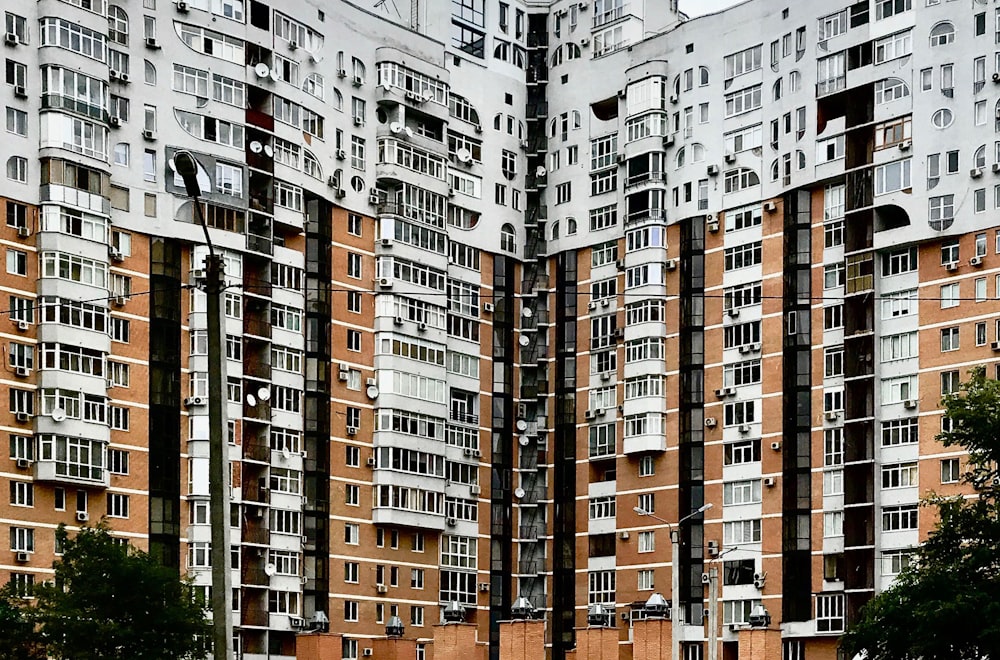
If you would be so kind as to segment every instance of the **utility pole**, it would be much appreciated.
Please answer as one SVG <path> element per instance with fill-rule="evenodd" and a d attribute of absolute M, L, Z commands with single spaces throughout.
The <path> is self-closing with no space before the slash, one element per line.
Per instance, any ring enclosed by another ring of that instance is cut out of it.
<path fill-rule="evenodd" d="M 173 158 L 173 168 L 183 179 L 187 194 L 191 197 L 204 233 L 209 253 L 205 259 L 205 291 L 207 299 L 209 435 L 209 476 L 210 496 L 212 603 L 214 660 L 233 660 L 232 644 L 233 630 L 231 602 L 229 471 L 226 412 L 225 365 L 223 347 L 222 297 L 225 285 L 223 257 L 215 253 L 200 200 L 200 187 L 197 181 L 198 166 L 193 155 L 187 151 L 177 151 Z"/>
<path fill-rule="evenodd" d="M 651 513 L 640 507 L 632 507 L 639 516 L 647 516 L 667 525 L 671 540 L 672 552 L 671 563 L 671 660 L 680 660 L 680 629 L 681 625 L 680 612 L 680 572 L 678 568 L 678 564 L 680 557 L 680 537 L 678 527 L 684 522 L 713 507 L 713 503 L 706 503 L 698 509 L 679 519 L 676 523 L 672 523 Z"/>
<path fill-rule="evenodd" d="M 708 625 L 709 629 L 708 640 L 708 660 L 717 660 L 718 656 L 718 637 L 719 633 L 718 626 L 718 570 L 717 566 L 713 565 L 709 569 L 709 602 Z"/>

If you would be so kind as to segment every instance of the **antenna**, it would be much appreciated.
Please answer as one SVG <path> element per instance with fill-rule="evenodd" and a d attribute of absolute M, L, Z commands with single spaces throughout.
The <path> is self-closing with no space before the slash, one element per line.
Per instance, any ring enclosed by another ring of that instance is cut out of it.
<path fill-rule="evenodd" d="M 403 125 L 398 122 L 390 122 L 390 131 L 394 134 L 399 134 L 403 129 Z"/>

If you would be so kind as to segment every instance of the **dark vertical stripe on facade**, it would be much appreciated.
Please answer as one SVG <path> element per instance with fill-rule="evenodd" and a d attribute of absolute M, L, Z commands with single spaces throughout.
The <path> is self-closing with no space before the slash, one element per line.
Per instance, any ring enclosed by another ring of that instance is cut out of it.
<path fill-rule="evenodd" d="M 303 591 L 307 602 L 311 600 L 314 611 L 327 612 L 330 587 L 329 581 L 330 441 L 331 428 L 330 413 L 330 388 L 331 348 L 330 330 L 332 309 L 331 292 L 332 268 L 331 264 L 332 208 L 325 200 L 313 198 L 306 201 L 306 273 L 306 381 L 304 401 L 304 444 L 307 455 L 304 474 L 305 500 L 304 524 L 307 541 L 305 548 L 306 562 L 315 566 Z"/>
<path fill-rule="evenodd" d="M 182 297 L 181 264 L 182 246 L 174 240 L 153 238 L 150 245 L 149 389 L 149 456 L 149 553 L 165 566 L 180 568 L 180 516 L 181 396 L 181 349 Z"/>
<path fill-rule="evenodd" d="M 500 659 L 500 621 L 510 619 L 511 606 L 516 594 L 512 593 L 513 555 L 513 484 L 514 356 L 513 321 L 515 317 L 514 292 L 516 280 L 516 263 L 513 258 L 498 256 L 493 259 L 494 269 L 493 361 L 491 474 L 490 583 L 490 659 Z"/>
<path fill-rule="evenodd" d="M 680 387 L 678 504 L 677 519 L 684 517 L 704 505 L 704 235 L 705 229 L 703 217 L 684 220 L 681 225 L 680 342 Z M 703 586 L 701 580 L 704 558 L 704 528 L 701 516 L 696 516 L 680 526 L 681 556 L 675 559 L 675 569 L 680 571 L 680 594 L 671 597 L 677 599 L 689 623 L 700 625 L 703 617 Z"/>
<path fill-rule="evenodd" d="M 576 596 L 575 496 L 577 491 L 576 476 L 576 334 L 578 286 L 577 256 L 575 252 L 566 252 L 558 255 L 556 262 L 555 327 L 556 356 L 555 413 L 553 459 L 554 469 L 552 619 L 552 660 L 564 660 L 567 652 L 574 647 L 575 610 Z"/>
<path fill-rule="evenodd" d="M 784 202 L 783 314 L 785 322 L 782 375 L 783 397 L 782 474 L 782 621 L 805 621 L 811 619 L 811 472 L 812 384 L 811 361 L 812 344 L 811 323 L 811 195 L 809 191 L 796 191 L 787 195 Z"/>

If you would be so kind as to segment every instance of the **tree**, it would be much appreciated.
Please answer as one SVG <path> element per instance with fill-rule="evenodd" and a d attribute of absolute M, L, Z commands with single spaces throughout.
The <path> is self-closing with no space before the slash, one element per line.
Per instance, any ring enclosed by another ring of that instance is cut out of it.
<path fill-rule="evenodd" d="M 190 584 L 179 577 L 176 570 L 160 565 L 147 554 L 131 546 L 116 542 L 103 524 L 93 528 L 84 528 L 72 539 L 61 526 L 56 534 L 63 545 L 63 555 L 55 565 L 55 581 L 34 587 L 37 603 L 28 611 L 20 608 L 20 621 L 29 621 L 35 637 L 51 657 L 61 660 L 191 660 L 205 658 L 210 631 L 203 600 L 197 597 Z"/>
<path fill-rule="evenodd" d="M 25 598 L 27 592 L 12 581 L 0 589 L 0 660 L 46 660 L 46 656 L 39 637 L 35 633 L 35 628 L 30 601 Z"/>
<path fill-rule="evenodd" d="M 968 470 L 961 479 L 975 495 L 969 498 L 931 495 L 923 504 L 936 510 L 939 519 L 928 539 L 890 588 L 879 594 L 862 609 L 860 618 L 841 640 L 848 658 L 864 650 L 870 660 L 1000 660 L 1000 484 L 1000 382 L 987 378 L 982 367 L 973 370 L 969 381 L 942 401 L 951 428 L 937 436 L 944 446 L 968 451 Z"/>

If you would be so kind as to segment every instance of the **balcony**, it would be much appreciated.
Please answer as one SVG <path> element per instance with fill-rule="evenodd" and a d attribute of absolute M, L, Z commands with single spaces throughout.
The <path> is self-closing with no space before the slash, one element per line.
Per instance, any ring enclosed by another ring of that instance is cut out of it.
<path fill-rule="evenodd" d="M 246 234 L 247 248 L 250 251 L 268 255 L 273 255 L 273 239 L 269 236 L 248 233 Z"/>
<path fill-rule="evenodd" d="M 453 410 L 450 413 L 450 420 L 460 422 L 466 424 L 477 426 L 479 425 L 479 415 L 461 411 Z"/>
<path fill-rule="evenodd" d="M 631 437 L 627 437 L 623 439 L 623 451 L 626 455 L 649 452 L 665 452 L 667 448 L 666 437 L 660 434 L 649 434 Z"/>

